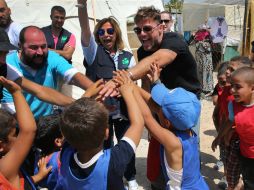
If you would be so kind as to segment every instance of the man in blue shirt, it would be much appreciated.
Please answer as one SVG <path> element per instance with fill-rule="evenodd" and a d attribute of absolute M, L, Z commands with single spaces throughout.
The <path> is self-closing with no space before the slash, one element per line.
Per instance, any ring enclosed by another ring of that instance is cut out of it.
<path fill-rule="evenodd" d="M 23 28 L 20 34 L 20 45 L 21 51 L 12 53 L 7 56 L 7 63 L 16 68 L 26 78 L 38 84 L 52 88 L 57 90 L 57 77 L 62 77 L 65 82 L 69 84 L 73 84 L 83 89 L 87 89 L 92 83 L 88 78 L 79 72 L 62 57 L 56 53 L 52 51 L 48 51 L 46 39 L 44 33 L 38 27 L 34 26 L 30 26 Z M 26 99 L 29 104 L 32 111 L 36 119 L 37 118 L 42 115 L 47 115 L 51 113 L 53 106 L 47 103 L 40 100 L 33 95 L 28 93 L 24 93 Z M 9 93 L 4 88 L 2 103 L 3 108 L 14 111 L 13 101 Z"/>
<path fill-rule="evenodd" d="M 9 37 L 8 36 L 4 29 L 0 28 L 0 76 L 6 77 L 9 80 L 15 81 L 22 89 L 23 90 L 28 92 L 36 96 L 40 99 L 47 102 L 61 106 L 65 106 L 71 103 L 74 100 L 70 97 L 68 97 L 51 88 L 45 87 L 35 83 L 23 77 L 23 75 L 14 67 L 10 65 L 6 64 L 6 57 L 9 51 L 12 50 L 18 50 L 18 48 L 10 43 Z M 2 86 L 0 83 L 0 100 L 2 97 Z"/>

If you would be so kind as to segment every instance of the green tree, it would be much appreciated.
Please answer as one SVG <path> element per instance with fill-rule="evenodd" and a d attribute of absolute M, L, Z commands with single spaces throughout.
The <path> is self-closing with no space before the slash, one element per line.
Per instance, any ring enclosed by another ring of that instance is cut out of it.
<path fill-rule="evenodd" d="M 182 12 L 183 4 L 184 0 L 170 0 L 170 1 L 169 3 L 165 5 L 165 9 L 171 12 L 173 11 L 171 10 L 173 10 L 179 13 Z"/>

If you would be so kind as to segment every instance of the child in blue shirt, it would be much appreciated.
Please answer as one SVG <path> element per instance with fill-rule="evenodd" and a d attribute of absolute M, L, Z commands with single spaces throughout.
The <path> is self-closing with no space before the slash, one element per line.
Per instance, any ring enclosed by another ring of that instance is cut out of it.
<path fill-rule="evenodd" d="M 35 139 L 35 143 L 34 143 L 37 150 L 35 158 L 35 165 L 34 174 L 38 174 L 39 170 L 38 162 L 40 162 L 40 160 L 44 160 L 46 162 L 47 170 L 50 170 L 50 172 L 46 177 L 46 178 L 39 182 L 38 185 L 43 188 L 54 189 L 55 186 L 58 178 L 58 174 L 60 167 L 60 151 L 62 147 L 64 139 L 64 138 L 60 130 L 60 124 L 59 126 L 60 118 L 60 114 L 53 114 L 49 115 L 40 117 L 37 123 L 37 133 Z"/>
<path fill-rule="evenodd" d="M 152 65 L 150 78 L 153 83 L 152 86 L 151 95 L 140 88 L 136 86 L 134 93 L 137 101 L 141 109 L 145 122 L 145 124 L 153 137 L 161 143 L 161 164 L 167 183 L 167 189 L 181 190 L 204 190 L 209 189 L 200 173 L 200 166 L 198 146 L 197 135 L 190 129 L 197 123 L 200 113 L 201 108 L 200 103 L 195 94 L 187 91 L 182 88 L 177 88 L 169 90 L 164 85 L 159 82 L 159 76 L 160 70 L 157 65 Z M 152 114 L 145 101 L 149 104 L 149 106 L 158 114 L 161 125 L 153 118 Z M 121 71 L 123 75 L 124 73 L 128 75 L 125 71 Z"/>
<path fill-rule="evenodd" d="M 80 99 L 74 102 L 63 111 L 60 123 L 61 130 L 67 142 L 62 149 L 60 158 L 61 162 L 60 173 L 55 190 L 67 190 L 71 189 L 80 190 L 90 190 L 94 189 L 99 190 L 124 190 L 123 180 L 122 180 L 126 167 L 132 158 L 138 145 L 143 131 L 144 121 L 133 93 L 134 89 L 134 86 L 131 80 L 126 76 L 119 88 L 121 94 L 126 102 L 131 125 L 126 132 L 124 136 L 117 145 L 112 148 L 103 151 L 103 141 L 108 138 L 109 131 L 108 126 L 108 112 L 102 103 L 100 103 L 91 98 L 88 98 L 88 94 L 91 97 L 99 91 L 100 86 L 88 89 L 86 93 L 86 97 Z"/>

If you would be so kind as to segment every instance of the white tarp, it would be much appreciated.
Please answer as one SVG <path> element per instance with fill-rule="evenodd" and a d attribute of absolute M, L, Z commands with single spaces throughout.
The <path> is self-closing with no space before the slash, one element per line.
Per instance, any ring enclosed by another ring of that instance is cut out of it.
<path fill-rule="evenodd" d="M 183 14 L 184 30 L 186 31 L 190 31 L 197 30 L 198 26 L 205 23 L 205 22 L 208 18 L 222 16 L 223 18 L 224 16 L 228 26 L 228 33 L 226 41 L 226 45 L 231 46 L 235 46 L 239 45 L 241 40 L 244 14 L 244 6 L 239 4 L 233 5 L 225 5 L 226 1 L 220 1 L 220 3 L 217 3 L 213 4 L 212 1 L 209 1 L 210 4 L 204 3 L 184 3 L 183 6 Z"/>
<path fill-rule="evenodd" d="M 74 6 L 76 5 L 76 0 L 7 0 L 7 5 L 11 8 L 12 14 L 12 19 L 17 22 L 24 26 L 31 25 L 35 25 L 40 27 L 50 25 L 51 23 L 50 16 L 50 12 L 51 8 L 55 5 L 59 5 L 63 6 L 66 10 L 66 16 L 72 16 L 73 18 L 68 19 L 65 21 L 64 28 L 75 34 L 77 40 L 77 44 L 76 49 L 73 56 L 73 65 L 77 68 L 84 74 L 85 70 L 82 64 L 83 60 L 83 56 L 81 48 L 80 39 L 80 28 L 77 16 L 78 14 L 78 8 Z M 99 19 L 110 16 L 114 16 L 118 20 L 123 33 L 123 37 L 126 44 L 129 48 L 127 37 L 127 32 L 126 23 L 127 17 L 136 13 L 139 7 L 153 5 L 160 10 L 164 10 L 163 5 L 161 0 L 87 0 L 88 8 L 88 13 L 89 17 Z M 73 95 L 75 98 L 79 97 L 82 91 L 75 87 Z M 91 19 L 90 25 L 93 30 L 93 22 Z M 93 1 L 94 6 L 91 5 Z"/>

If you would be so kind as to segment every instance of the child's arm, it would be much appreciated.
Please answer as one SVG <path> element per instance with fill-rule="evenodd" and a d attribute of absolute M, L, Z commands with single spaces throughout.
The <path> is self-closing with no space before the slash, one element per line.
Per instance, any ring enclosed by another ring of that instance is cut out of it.
<path fill-rule="evenodd" d="M 224 118 L 219 127 L 219 130 L 217 136 L 213 142 L 212 143 L 212 149 L 214 152 L 218 144 L 219 145 L 223 139 L 227 138 L 228 137 L 224 137 L 229 133 L 230 130 L 231 132 L 231 128 L 233 125 L 233 123 L 227 119 L 225 118 Z"/>
<path fill-rule="evenodd" d="M 104 85 L 103 79 L 101 79 L 97 81 L 90 86 L 85 92 L 83 96 L 84 97 L 90 98 L 91 97 L 95 97 L 96 95 L 96 99 L 99 98 L 100 98 L 99 92 L 101 91 L 104 86 L 103 83 Z"/>
<path fill-rule="evenodd" d="M 22 95 L 20 87 L 15 83 L 4 78 L 5 77 L 0 77 L 0 81 L 8 91 L 12 94 L 14 101 L 16 112 L 17 121 L 19 125 L 19 133 L 9 151 L 0 161 L 0 172 L 9 180 L 13 180 L 13 178 L 17 176 L 21 165 L 25 159 L 32 145 L 33 141 L 36 131 L 36 124 L 34 118 L 26 101 L 23 95 Z"/>
<path fill-rule="evenodd" d="M 145 124 L 147 128 L 151 134 L 158 142 L 164 146 L 166 154 L 167 159 L 170 167 L 175 170 L 179 170 L 182 169 L 182 146 L 180 140 L 170 131 L 160 126 L 157 121 L 153 118 L 152 114 L 147 105 L 142 98 L 137 90 L 135 90 L 134 93 L 136 99 L 138 103 L 140 108 L 142 108 L 141 111 L 145 121 Z"/>
<path fill-rule="evenodd" d="M 220 128 L 219 127 L 219 112 L 218 105 L 215 105 L 213 112 L 212 118 L 213 120 L 213 122 L 217 132 L 218 132 Z"/>
<path fill-rule="evenodd" d="M 52 169 L 52 166 L 49 166 L 47 169 L 47 157 L 42 157 L 38 162 L 39 171 L 36 175 L 32 176 L 31 177 L 33 181 L 35 184 L 39 182 L 45 178 L 49 173 Z"/>
<path fill-rule="evenodd" d="M 128 76 L 128 73 L 125 71 L 119 71 L 118 74 L 119 74 L 116 78 L 116 80 L 120 86 L 119 88 L 120 92 L 124 99 L 127 106 L 128 113 L 130 122 L 130 126 L 128 130 L 126 132 L 124 136 L 128 137 L 128 138 L 132 139 L 136 146 L 139 144 L 140 138 L 141 138 L 144 126 L 144 121 L 140 110 L 137 102 L 135 98 L 133 93 L 135 84 L 132 81 Z"/>

